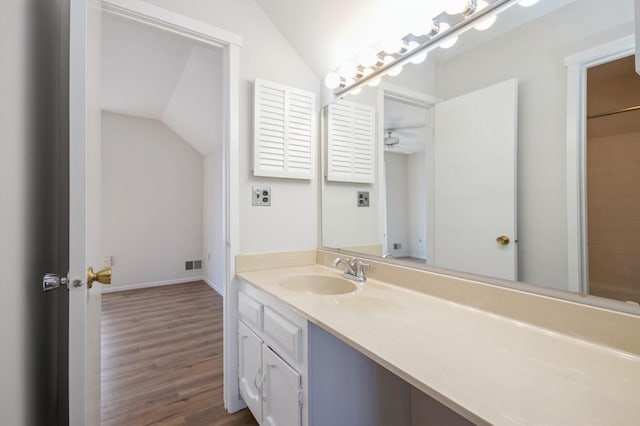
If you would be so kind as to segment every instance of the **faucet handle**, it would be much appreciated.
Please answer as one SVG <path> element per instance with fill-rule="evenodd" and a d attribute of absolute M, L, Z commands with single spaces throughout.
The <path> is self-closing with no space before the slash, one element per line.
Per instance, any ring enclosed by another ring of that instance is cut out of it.
<path fill-rule="evenodd" d="M 359 278 L 364 276 L 364 270 L 369 268 L 371 264 L 362 261 L 360 260 L 356 260 L 355 264 L 356 274 Z"/>

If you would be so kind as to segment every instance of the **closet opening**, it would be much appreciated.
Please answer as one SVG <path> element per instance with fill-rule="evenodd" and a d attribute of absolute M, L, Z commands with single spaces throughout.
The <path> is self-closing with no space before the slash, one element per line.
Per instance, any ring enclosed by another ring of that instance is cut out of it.
<path fill-rule="evenodd" d="M 592 67 L 587 70 L 586 101 L 586 203 L 589 294 L 623 301 L 640 302 L 640 263 L 637 258 L 640 253 L 640 221 L 637 214 L 640 209 L 640 77 L 635 70 L 635 56 L 631 55 Z"/>

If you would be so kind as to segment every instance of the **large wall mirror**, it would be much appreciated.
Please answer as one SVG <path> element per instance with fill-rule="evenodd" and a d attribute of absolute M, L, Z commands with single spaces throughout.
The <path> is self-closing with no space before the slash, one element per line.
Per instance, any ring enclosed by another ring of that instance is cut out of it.
<path fill-rule="evenodd" d="M 406 64 L 398 76 L 385 75 L 380 84 L 332 101 L 323 111 L 322 243 L 325 247 L 386 258 L 390 261 L 481 275 L 621 301 L 640 302 L 640 77 L 635 71 L 634 0 L 541 0 L 530 8 L 515 6 L 502 11 L 491 29 L 463 33 L 453 47 L 432 49 L 422 64 Z M 373 131 L 372 156 L 366 156 L 366 135 Z M 364 169 L 370 178 L 354 179 L 353 174 Z M 343 165 L 351 175 L 335 173 Z"/>

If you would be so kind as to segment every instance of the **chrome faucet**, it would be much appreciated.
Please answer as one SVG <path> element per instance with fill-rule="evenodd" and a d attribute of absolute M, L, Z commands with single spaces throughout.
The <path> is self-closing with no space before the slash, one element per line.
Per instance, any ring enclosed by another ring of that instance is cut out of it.
<path fill-rule="evenodd" d="M 332 262 L 332 266 L 336 267 L 341 264 L 345 264 L 345 270 L 343 276 L 346 278 L 360 282 L 366 281 L 366 278 L 364 270 L 370 266 L 368 263 L 365 263 L 358 259 L 354 258 L 346 259 L 348 258 L 337 258 Z"/>

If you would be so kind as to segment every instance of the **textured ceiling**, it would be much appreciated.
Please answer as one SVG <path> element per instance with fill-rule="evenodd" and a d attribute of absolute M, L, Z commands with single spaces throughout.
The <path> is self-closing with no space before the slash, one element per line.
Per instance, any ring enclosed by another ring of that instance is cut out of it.
<path fill-rule="evenodd" d="M 160 120 L 201 153 L 206 155 L 222 141 L 222 55 L 220 49 L 198 43 L 192 40 L 136 23 L 105 13 L 103 17 L 102 50 L 102 82 L 101 105 L 103 110 L 135 116 Z"/>

